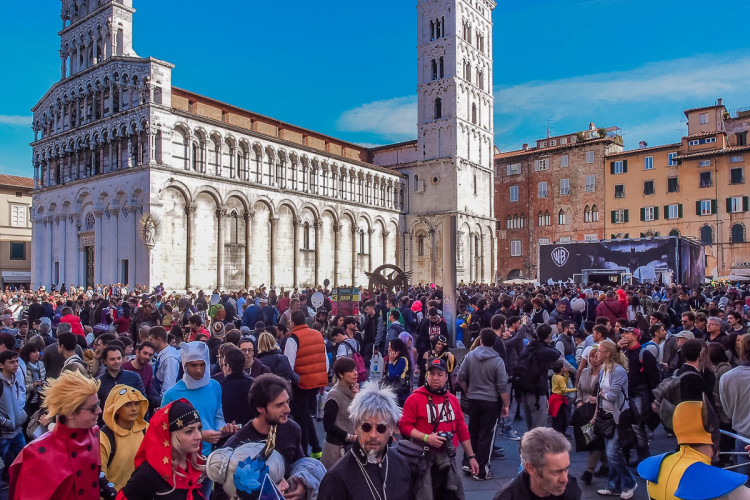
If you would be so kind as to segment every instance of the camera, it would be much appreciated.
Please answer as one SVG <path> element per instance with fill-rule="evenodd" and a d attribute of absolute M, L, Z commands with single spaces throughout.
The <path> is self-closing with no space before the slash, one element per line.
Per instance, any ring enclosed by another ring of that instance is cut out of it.
<path fill-rule="evenodd" d="M 456 456 L 456 452 L 455 448 L 453 444 L 453 439 L 454 433 L 447 431 L 437 432 L 436 435 L 445 439 L 441 449 L 450 457 L 452 458 Z"/>

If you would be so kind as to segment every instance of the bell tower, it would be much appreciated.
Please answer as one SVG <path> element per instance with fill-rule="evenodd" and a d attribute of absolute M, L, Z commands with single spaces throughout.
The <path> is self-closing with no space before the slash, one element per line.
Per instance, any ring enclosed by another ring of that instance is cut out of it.
<path fill-rule="evenodd" d="M 112 57 L 119 56 L 138 57 L 132 47 L 132 20 L 135 10 L 132 6 L 132 0 L 62 0 L 61 18 L 63 26 L 59 33 L 61 40 L 60 50 L 61 64 L 61 81 Z"/>

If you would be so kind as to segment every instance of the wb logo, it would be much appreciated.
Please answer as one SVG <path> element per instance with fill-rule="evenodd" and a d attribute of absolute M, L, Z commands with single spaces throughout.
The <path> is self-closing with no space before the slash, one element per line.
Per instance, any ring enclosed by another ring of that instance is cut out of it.
<path fill-rule="evenodd" d="M 563 267 L 568 260 L 569 256 L 569 252 L 566 248 L 562 247 L 558 247 L 553 249 L 551 253 L 551 257 L 554 263 L 559 267 Z"/>

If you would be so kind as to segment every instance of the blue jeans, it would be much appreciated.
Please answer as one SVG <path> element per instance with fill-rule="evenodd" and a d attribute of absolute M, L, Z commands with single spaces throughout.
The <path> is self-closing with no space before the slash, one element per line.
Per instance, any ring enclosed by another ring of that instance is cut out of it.
<path fill-rule="evenodd" d="M 745 466 L 734 469 L 734 471 L 743 474 L 748 475 L 750 472 L 750 458 L 745 450 L 745 446 L 748 446 L 743 442 L 735 439 L 735 451 L 744 453 L 741 455 L 736 455 L 735 457 L 737 465 L 742 464 L 746 464 Z"/>
<path fill-rule="evenodd" d="M 635 478 L 626 463 L 621 449 L 619 445 L 619 429 L 615 428 L 615 432 L 611 438 L 605 438 L 605 448 L 609 466 L 608 489 L 614 492 L 621 492 L 627 490 L 633 489 L 637 483 Z"/>
<path fill-rule="evenodd" d="M 0 440 L 0 456 L 4 460 L 5 467 L 2 473 L 3 477 L 7 475 L 7 471 L 15 459 L 22 450 L 26 444 L 26 443 L 23 433 L 20 429 L 14 437 Z"/>

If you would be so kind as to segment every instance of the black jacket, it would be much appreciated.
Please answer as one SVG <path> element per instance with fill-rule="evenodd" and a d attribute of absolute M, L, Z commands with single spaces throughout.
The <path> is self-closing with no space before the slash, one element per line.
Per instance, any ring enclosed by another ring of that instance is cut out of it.
<path fill-rule="evenodd" d="M 251 420 L 253 416 L 248 401 L 248 394 L 253 381 L 253 378 L 243 373 L 238 374 L 230 374 L 221 382 L 222 396 L 222 406 L 225 421 L 244 425 Z"/>
<path fill-rule="evenodd" d="M 530 478 L 528 472 L 524 471 L 514 477 L 512 481 L 508 483 L 495 495 L 494 500 L 530 500 L 537 497 L 530 491 Z M 568 482 L 565 490 L 561 496 L 548 496 L 543 498 L 551 500 L 579 500 L 582 494 L 581 490 L 577 484 L 576 478 L 568 474 Z"/>
<path fill-rule="evenodd" d="M 292 369 L 288 358 L 277 349 L 273 351 L 261 353 L 257 355 L 257 359 L 270 368 L 271 373 L 275 374 L 295 384 L 299 384 L 299 375 Z"/>
<path fill-rule="evenodd" d="M 388 449 L 382 467 L 376 464 L 367 464 L 367 457 L 362 451 L 358 443 L 354 443 L 351 451 L 347 453 L 328 470 L 321 483 L 318 493 L 318 500 L 358 500 L 364 498 L 371 498 L 361 467 L 364 468 L 381 497 L 390 500 L 410 500 L 414 498 L 410 469 L 405 459 L 393 448 Z M 383 483 L 386 477 L 385 459 L 387 459 L 387 480 Z"/>

